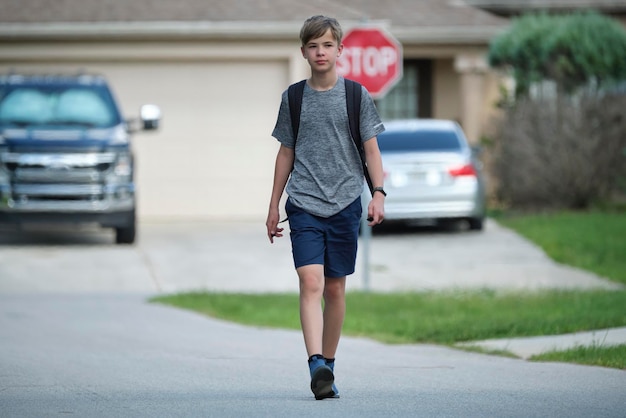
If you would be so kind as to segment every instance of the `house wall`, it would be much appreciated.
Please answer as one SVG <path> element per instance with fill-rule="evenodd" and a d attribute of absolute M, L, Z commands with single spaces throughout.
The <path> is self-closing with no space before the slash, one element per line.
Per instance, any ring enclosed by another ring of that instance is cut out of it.
<path fill-rule="evenodd" d="M 454 58 L 436 59 L 434 63 L 433 78 L 434 88 L 433 103 L 434 117 L 444 119 L 452 119 L 460 122 L 461 118 L 461 109 L 459 99 L 460 82 L 458 73 L 454 69 Z"/>

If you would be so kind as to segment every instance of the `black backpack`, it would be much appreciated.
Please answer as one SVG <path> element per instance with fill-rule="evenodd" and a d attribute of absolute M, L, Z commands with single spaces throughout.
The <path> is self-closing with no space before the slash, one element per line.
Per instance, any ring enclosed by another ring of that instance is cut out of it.
<path fill-rule="evenodd" d="M 365 178 L 371 193 L 373 186 L 366 164 L 360 129 L 361 88 L 361 84 L 345 78 L 345 84 L 347 111 L 351 136 L 357 148 L 360 157 Z M 294 138 L 294 150 L 298 135 L 303 95 L 306 79 L 291 85 L 288 87 L 288 95 L 291 121 Z"/>

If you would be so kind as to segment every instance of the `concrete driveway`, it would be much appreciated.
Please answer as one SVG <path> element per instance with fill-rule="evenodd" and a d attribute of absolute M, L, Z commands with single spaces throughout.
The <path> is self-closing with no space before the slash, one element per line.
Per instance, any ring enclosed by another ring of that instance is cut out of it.
<path fill-rule="evenodd" d="M 0 293 L 39 292 L 88 293 L 92 292 L 137 293 L 174 292 L 203 289 L 215 291 L 273 292 L 298 291 L 297 279 L 293 269 L 288 235 L 269 244 L 263 223 L 153 223 L 141 225 L 139 243 L 130 247 L 113 245 L 113 233 L 90 230 L 74 232 L 32 230 L 20 233 L 0 230 Z M 553 288 L 618 288 L 616 284 L 583 271 L 554 263 L 535 245 L 489 220 L 483 232 L 463 232 L 413 229 L 409 232 L 389 231 L 374 235 L 370 247 L 370 270 L 368 283 L 364 283 L 363 252 L 359 253 L 356 273 L 348 279 L 348 288 L 354 290 L 369 289 L 377 291 L 430 290 L 457 288 L 530 289 Z"/>
<path fill-rule="evenodd" d="M 216 223 L 208 224 L 142 224 L 140 243 L 132 247 L 113 246 L 111 234 L 86 230 L 79 235 L 54 232 L 0 233 L 0 417 L 78 416 L 83 417 L 276 417 L 311 416 L 346 417 L 414 416 L 443 417 L 623 417 L 626 406 L 626 373 L 620 370 L 564 364 L 542 363 L 477 354 L 431 345 L 390 346 L 359 338 L 342 338 L 337 357 L 336 376 L 342 399 L 315 402 L 308 388 L 308 372 L 301 332 L 245 327 L 146 302 L 146 298 L 157 293 L 197 289 L 233 291 L 297 291 L 286 238 L 272 246 L 266 241 L 263 224 Z M 371 244 L 370 288 L 380 290 L 468 287 L 520 288 L 591 287 L 611 288 L 615 285 L 592 275 L 553 264 L 536 247 L 490 222 L 484 233 L 415 231 L 411 233 L 376 235 Z M 362 288 L 362 271 L 351 279 L 350 288 Z"/>

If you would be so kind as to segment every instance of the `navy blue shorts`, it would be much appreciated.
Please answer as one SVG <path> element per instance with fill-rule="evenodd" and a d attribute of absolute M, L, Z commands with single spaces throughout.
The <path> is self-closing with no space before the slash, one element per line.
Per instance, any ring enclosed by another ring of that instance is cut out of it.
<path fill-rule="evenodd" d="M 354 273 L 356 260 L 359 227 L 362 214 L 361 197 L 337 214 L 327 218 L 312 215 L 297 207 L 288 198 L 285 209 L 289 219 L 293 258 L 296 269 L 307 265 L 318 264 L 324 266 L 324 276 L 330 278 L 338 278 Z"/>

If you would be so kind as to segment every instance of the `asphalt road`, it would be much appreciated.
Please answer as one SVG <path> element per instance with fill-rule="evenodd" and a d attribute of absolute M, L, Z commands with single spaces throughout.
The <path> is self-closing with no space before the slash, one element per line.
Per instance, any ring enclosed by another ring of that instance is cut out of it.
<path fill-rule="evenodd" d="M 130 247 L 113 246 L 111 234 L 93 231 L 70 234 L 52 231 L 19 233 L 0 231 L 0 417 L 78 416 L 83 417 L 290 417 L 294 416 L 363 417 L 397 416 L 458 417 L 624 417 L 626 406 L 626 372 L 612 369 L 552 363 L 536 363 L 427 345 L 384 345 L 366 339 L 342 338 L 337 357 L 336 376 L 342 399 L 315 401 L 308 387 L 308 369 L 300 332 L 245 327 L 146 302 L 148 297 L 159 293 L 194 289 L 259 292 L 296 290 L 287 237 L 272 246 L 267 243 L 262 224 L 163 224 L 142 225 L 140 243 Z M 371 242 L 371 290 L 463 288 L 534 289 L 562 287 L 613 287 L 609 282 L 577 270 L 563 268 L 549 261 L 536 247 L 490 222 L 484 233 L 419 231 L 376 235 Z M 350 288 L 364 287 L 362 270 L 351 279 Z"/>

